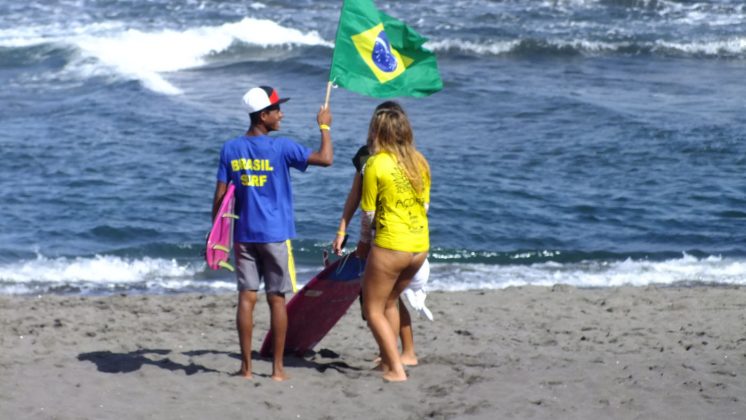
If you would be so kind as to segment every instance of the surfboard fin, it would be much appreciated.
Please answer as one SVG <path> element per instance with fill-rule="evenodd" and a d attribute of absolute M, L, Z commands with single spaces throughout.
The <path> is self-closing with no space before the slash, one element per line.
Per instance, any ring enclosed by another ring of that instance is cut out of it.
<path fill-rule="evenodd" d="M 212 246 L 212 249 L 222 251 L 228 253 L 230 252 L 230 249 L 224 246 L 217 244 L 216 244 Z"/>
<path fill-rule="evenodd" d="M 229 263 L 226 261 L 219 261 L 218 264 L 221 267 L 233 272 L 235 271 L 234 267 Z"/>

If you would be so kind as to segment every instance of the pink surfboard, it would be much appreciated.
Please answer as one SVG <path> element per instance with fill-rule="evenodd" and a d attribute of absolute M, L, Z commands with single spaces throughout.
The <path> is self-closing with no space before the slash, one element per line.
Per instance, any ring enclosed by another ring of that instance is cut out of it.
<path fill-rule="evenodd" d="M 325 268 L 310 281 L 297 293 L 291 298 L 287 305 L 288 321 L 285 349 L 285 353 L 302 356 L 309 350 L 314 348 L 342 317 L 357 298 L 361 290 L 361 279 L 365 263 L 352 254 L 348 254 Z M 272 330 L 266 335 L 260 350 L 260 354 L 265 357 L 269 356 L 273 353 L 272 344 Z"/>
<path fill-rule="evenodd" d="M 230 271 L 234 271 L 234 267 L 229 263 L 230 255 L 233 244 L 233 227 L 234 221 L 239 218 L 234 214 L 235 198 L 235 188 L 232 182 L 230 183 L 223 198 L 211 230 L 208 235 L 205 254 L 205 257 L 208 267 L 214 270 L 224 268 Z"/>

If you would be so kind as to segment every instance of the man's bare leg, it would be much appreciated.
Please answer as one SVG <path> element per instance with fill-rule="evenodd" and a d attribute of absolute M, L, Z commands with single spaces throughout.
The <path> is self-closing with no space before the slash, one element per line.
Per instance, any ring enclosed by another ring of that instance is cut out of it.
<path fill-rule="evenodd" d="M 250 379 L 252 378 L 251 352 L 253 327 L 253 311 L 256 303 L 257 297 L 256 291 L 239 291 L 237 308 L 236 323 L 239 337 L 239 341 L 241 352 L 241 367 L 238 373 L 245 378 Z"/>
<path fill-rule="evenodd" d="M 284 294 L 268 293 L 267 298 L 270 308 L 271 325 L 273 341 L 273 358 L 272 379 L 276 381 L 283 381 L 290 378 L 285 374 L 283 361 L 288 321 Z"/>

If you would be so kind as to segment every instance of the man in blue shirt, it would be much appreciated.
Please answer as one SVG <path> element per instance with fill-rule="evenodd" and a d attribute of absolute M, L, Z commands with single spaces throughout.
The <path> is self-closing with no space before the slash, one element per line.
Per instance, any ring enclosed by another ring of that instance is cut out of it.
<path fill-rule="evenodd" d="M 238 292 L 237 326 L 242 357 L 240 375 L 251 379 L 251 344 L 253 328 L 253 312 L 257 299 L 257 292 L 263 280 L 270 309 L 273 355 L 272 379 L 279 381 L 287 379 L 283 366 L 283 359 L 287 326 L 287 313 L 285 305 L 285 294 L 295 290 L 295 272 L 290 241 L 295 235 L 290 167 L 304 172 L 309 165 L 328 166 L 334 161 L 330 132 L 332 116 L 328 107 L 322 107 L 316 116 L 321 134 L 320 149 L 314 151 L 287 138 L 267 136 L 270 132 L 279 130 L 283 114 L 279 106 L 289 98 L 280 99 L 276 90 L 265 85 L 248 90 L 243 98 L 243 104 L 251 119 L 251 125 L 245 134 L 225 143 L 221 150 L 212 215 L 213 221 L 230 181 L 235 185 L 236 212 L 239 217 L 234 229 Z"/>

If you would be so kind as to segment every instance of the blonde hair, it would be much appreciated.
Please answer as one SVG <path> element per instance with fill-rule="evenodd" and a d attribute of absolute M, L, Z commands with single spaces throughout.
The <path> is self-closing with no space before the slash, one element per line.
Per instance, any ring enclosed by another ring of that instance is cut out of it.
<path fill-rule="evenodd" d="M 370 122 L 367 142 L 371 155 L 381 152 L 386 152 L 392 154 L 400 168 L 418 195 L 422 194 L 425 188 L 425 184 L 430 181 L 430 169 L 427 161 L 421 153 L 415 148 L 413 132 L 409 121 L 404 110 L 395 102 L 390 101 L 381 103 L 374 113 Z"/>

